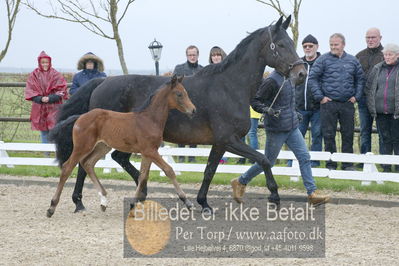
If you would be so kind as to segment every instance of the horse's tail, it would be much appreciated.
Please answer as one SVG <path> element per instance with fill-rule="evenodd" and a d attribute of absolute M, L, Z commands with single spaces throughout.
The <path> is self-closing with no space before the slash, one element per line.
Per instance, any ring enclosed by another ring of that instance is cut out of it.
<path fill-rule="evenodd" d="M 60 122 L 64 120 L 73 115 L 79 115 L 88 112 L 89 110 L 90 99 L 93 92 L 97 86 L 103 82 L 106 78 L 97 78 L 89 81 L 79 88 L 79 90 L 65 103 L 61 107 L 58 113 L 57 122 Z"/>
<path fill-rule="evenodd" d="M 98 85 L 104 81 L 104 78 L 97 78 L 89 81 L 82 86 L 80 88 L 67 102 L 63 104 L 59 110 L 57 118 L 57 123 L 55 127 L 50 131 L 49 139 L 55 143 L 56 149 L 56 159 L 61 167 L 65 161 L 69 158 L 73 150 L 72 129 L 75 122 L 81 114 L 83 114 L 89 111 L 90 98 L 93 92 Z"/>
<path fill-rule="evenodd" d="M 66 119 L 56 124 L 56 125 L 49 133 L 49 140 L 55 143 L 56 149 L 56 159 L 58 162 L 59 167 L 63 167 L 62 166 L 66 160 L 67 161 L 72 153 L 73 149 L 73 145 L 72 134 L 73 127 L 76 121 L 81 115 L 73 115 Z"/>

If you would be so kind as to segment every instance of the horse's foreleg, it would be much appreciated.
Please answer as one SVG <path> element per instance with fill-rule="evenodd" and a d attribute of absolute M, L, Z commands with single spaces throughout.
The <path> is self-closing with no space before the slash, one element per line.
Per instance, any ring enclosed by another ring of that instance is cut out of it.
<path fill-rule="evenodd" d="M 107 206 L 107 199 L 106 197 L 107 193 L 106 191 L 100 182 L 94 170 L 94 167 L 98 160 L 99 160 L 112 149 L 106 145 L 102 143 L 98 143 L 92 152 L 82 160 L 81 164 L 82 166 L 88 174 L 97 190 L 100 197 L 101 207 L 102 211 L 105 211 Z"/>
<path fill-rule="evenodd" d="M 135 204 L 139 201 L 143 201 L 145 200 L 147 195 L 143 193 L 143 189 L 147 186 L 147 182 L 149 174 L 149 172 L 152 161 L 150 158 L 142 154 L 142 159 L 140 169 L 140 175 L 138 180 L 138 184 L 136 189 L 135 194 L 131 208 L 134 208 L 134 204 Z"/>
<path fill-rule="evenodd" d="M 204 174 L 204 176 L 202 184 L 197 196 L 197 201 L 202 207 L 202 211 L 205 212 L 210 213 L 214 210 L 208 205 L 207 200 L 207 196 L 208 190 L 217 168 L 220 160 L 225 152 L 225 148 L 223 146 L 213 145 L 209 156 L 208 159 L 207 165 Z"/>
<path fill-rule="evenodd" d="M 267 187 L 272 194 L 268 197 L 269 201 L 278 205 L 280 204 L 280 198 L 278 192 L 278 186 L 273 176 L 271 169 L 271 165 L 269 161 L 265 155 L 258 152 L 247 145 L 241 140 L 237 136 L 234 141 L 226 145 L 226 150 L 232 153 L 242 156 L 258 163 L 264 171 L 266 178 L 266 183 Z"/>
<path fill-rule="evenodd" d="M 66 181 L 72 172 L 79 160 L 80 159 L 72 154 L 70 158 L 63 164 L 61 171 L 60 179 L 55 193 L 51 201 L 50 207 L 47 211 L 47 217 L 51 217 L 54 213 L 57 205 L 58 205 L 63 188 L 66 182 Z"/>
<path fill-rule="evenodd" d="M 165 173 L 165 175 L 169 177 L 172 182 L 179 197 L 184 203 L 187 207 L 189 209 L 193 208 L 193 203 L 189 200 L 188 200 L 186 195 L 182 189 L 181 188 L 178 182 L 177 182 L 175 173 L 172 167 L 164 161 L 157 151 L 155 151 L 152 155 L 151 153 L 151 158 L 156 165 Z"/>
<path fill-rule="evenodd" d="M 119 151 L 115 150 L 111 155 L 112 159 L 116 161 L 133 179 L 135 182 L 137 187 L 140 174 L 140 170 L 139 172 L 130 162 L 131 153 L 126 153 Z M 143 192 L 145 194 L 147 194 L 147 187 L 144 187 Z"/>
<path fill-rule="evenodd" d="M 82 202 L 82 192 L 84 184 L 85 179 L 87 175 L 87 174 L 83 167 L 79 164 L 77 177 L 75 185 L 74 190 L 72 197 L 72 199 L 76 207 L 75 212 L 83 211 L 86 209 L 85 208 Z"/>

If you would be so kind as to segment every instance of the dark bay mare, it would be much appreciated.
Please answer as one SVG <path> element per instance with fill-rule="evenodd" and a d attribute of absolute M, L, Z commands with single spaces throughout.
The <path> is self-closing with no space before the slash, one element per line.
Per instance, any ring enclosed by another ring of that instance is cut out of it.
<path fill-rule="evenodd" d="M 249 110 L 250 102 L 261 82 L 266 65 L 274 68 L 295 83 L 302 82 L 306 75 L 306 70 L 295 50 L 294 44 L 286 32 L 290 22 L 291 16 L 284 21 L 282 17 L 274 24 L 257 30 L 242 40 L 232 52 L 219 64 L 209 65 L 193 76 L 184 78 L 183 84 L 197 110 L 192 120 L 188 118 L 183 114 L 172 110 L 168 118 L 164 132 L 164 141 L 181 144 L 199 144 L 212 145 L 202 184 L 197 196 L 197 201 L 202 207 L 202 211 L 213 211 L 207 202 L 207 194 L 211 182 L 221 158 L 226 151 L 242 156 L 259 163 L 262 167 L 266 176 L 266 185 L 270 192 L 269 201 L 278 204 L 280 203 L 277 184 L 272 174 L 270 162 L 264 155 L 254 150 L 241 141 L 241 137 L 245 136 L 250 126 Z M 140 106 L 149 95 L 168 79 L 167 77 L 136 75 L 123 75 L 93 80 L 85 84 L 60 110 L 59 121 L 66 119 L 70 116 L 83 113 L 95 108 L 100 108 L 123 112 L 128 112 L 133 107 Z M 72 147 L 72 139 L 71 129 L 66 128 L 54 139 L 57 149 L 57 157 L 61 163 L 70 156 Z M 131 175 L 137 184 L 139 172 L 129 161 L 131 154 L 118 151 L 114 151 L 111 156 Z M 76 211 L 84 209 L 82 202 L 82 188 L 86 174 L 80 166 L 77 181 L 72 198 L 76 205 Z"/>

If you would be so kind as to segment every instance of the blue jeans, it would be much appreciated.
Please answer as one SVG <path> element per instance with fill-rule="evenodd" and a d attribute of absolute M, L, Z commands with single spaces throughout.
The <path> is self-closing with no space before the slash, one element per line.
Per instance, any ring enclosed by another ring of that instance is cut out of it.
<path fill-rule="evenodd" d="M 259 147 L 258 139 L 257 135 L 257 131 L 259 119 L 255 118 L 251 118 L 251 126 L 249 131 L 247 135 L 248 135 L 249 139 L 249 146 L 254 149 L 257 150 Z"/>
<path fill-rule="evenodd" d="M 359 102 L 358 105 L 360 124 L 360 139 L 361 145 L 360 149 L 362 155 L 368 152 L 371 152 L 372 134 L 373 117 L 370 114 L 366 104 L 364 103 Z M 384 150 L 383 141 L 381 137 L 379 137 L 379 152 L 380 154 L 384 154 Z M 377 131 L 379 131 L 378 128 L 378 124 L 377 127 Z"/>
<path fill-rule="evenodd" d="M 266 131 L 266 139 L 265 154 L 272 166 L 273 166 L 284 143 L 286 143 L 293 152 L 299 163 L 302 179 L 308 195 L 312 194 L 317 188 L 316 187 L 311 168 L 310 156 L 308 151 L 302 134 L 298 128 L 292 130 L 287 132 L 278 132 Z M 253 165 L 243 174 L 239 178 L 239 182 L 242 184 L 248 184 L 256 175 L 260 174 L 263 170 L 261 166 L 257 162 Z"/>
<path fill-rule="evenodd" d="M 302 115 L 303 119 L 299 125 L 299 129 L 304 137 L 305 137 L 307 131 L 309 127 L 309 122 L 311 125 L 311 140 L 312 142 L 310 150 L 313 151 L 322 151 L 322 136 L 321 131 L 320 114 L 320 110 L 316 110 L 314 111 L 299 111 Z M 321 162 L 317 161 L 312 161 L 312 166 L 319 166 Z"/>
<path fill-rule="evenodd" d="M 48 137 L 49 131 L 40 131 L 41 133 L 41 139 L 42 143 L 48 143 Z"/>

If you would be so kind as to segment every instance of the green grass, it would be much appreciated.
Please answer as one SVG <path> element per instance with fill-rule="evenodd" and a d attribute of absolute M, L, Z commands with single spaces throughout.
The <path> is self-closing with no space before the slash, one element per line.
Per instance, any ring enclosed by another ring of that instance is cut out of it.
<path fill-rule="evenodd" d="M 362 186 L 359 181 L 330 179 L 326 178 L 319 178 L 315 177 L 316 183 L 319 189 L 325 189 L 333 191 L 342 192 L 358 191 L 363 192 L 374 192 L 391 195 L 399 195 L 399 184 L 392 182 L 384 182 L 384 184 L 380 185 L 373 182 L 368 186 Z M 0 169 L 0 174 L 4 174 L 18 176 L 31 176 L 54 177 L 58 177 L 60 173 L 60 169 L 56 167 L 36 166 L 16 166 L 13 168 L 8 168 L 3 165 Z M 305 192 L 302 182 L 292 182 L 288 176 L 276 176 L 275 177 L 280 188 L 285 189 L 296 189 Z M 100 168 L 95 170 L 100 179 L 106 179 L 123 180 L 132 181 L 131 177 L 126 172 L 119 173 L 114 170 L 108 174 L 104 174 L 102 169 Z M 186 183 L 190 184 L 195 183 L 201 183 L 203 178 L 203 173 L 183 172 L 177 178 L 179 183 Z M 231 179 L 237 177 L 237 174 L 227 174 L 219 173 L 214 176 L 212 183 L 213 184 L 229 185 Z M 150 181 L 166 183 L 170 183 L 168 177 L 162 177 L 159 175 L 159 171 L 150 171 Z M 265 179 L 263 174 L 254 178 L 250 184 L 250 186 L 265 186 Z M 76 179 L 77 169 L 75 169 L 71 177 Z"/>

